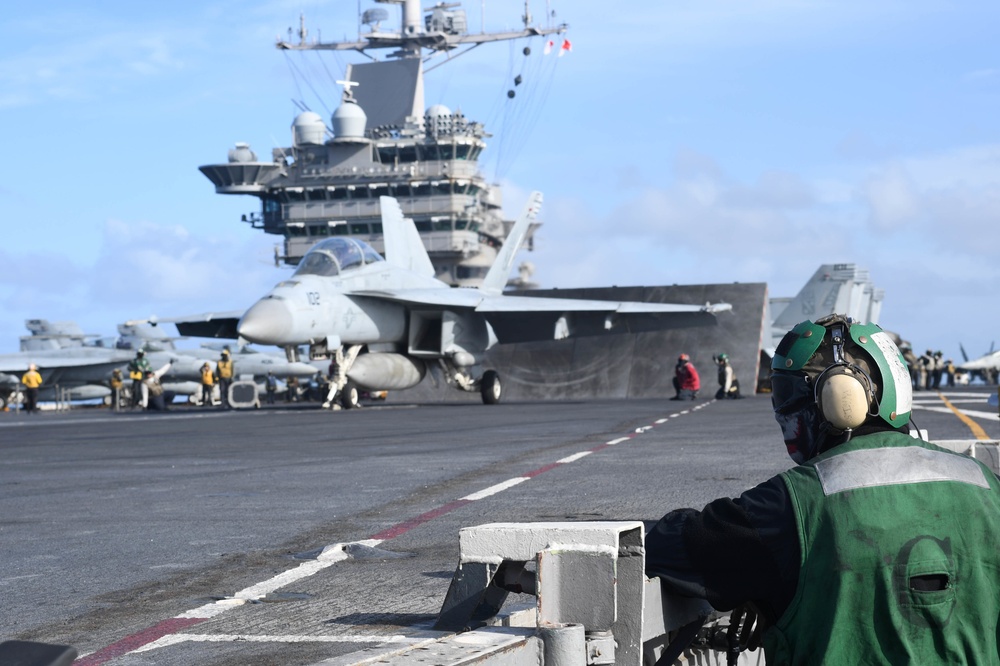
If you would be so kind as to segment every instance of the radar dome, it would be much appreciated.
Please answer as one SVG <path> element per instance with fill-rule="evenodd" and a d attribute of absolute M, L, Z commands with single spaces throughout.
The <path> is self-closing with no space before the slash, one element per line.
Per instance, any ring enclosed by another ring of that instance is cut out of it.
<path fill-rule="evenodd" d="M 332 115 L 332 121 L 335 138 L 362 138 L 366 127 L 367 117 L 363 109 L 353 100 L 344 100 Z"/>
<path fill-rule="evenodd" d="M 295 145 L 312 144 L 322 144 L 324 141 L 326 128 L 321 116 L 314 112 L 308 111 L 300 114 L 294 120 L 292 125 L 294 141 Z"/>
<path fill-rule="evenodd" d="M 240 142 L 236 143 L 234 148 L 228 151 L 228 161 L 231 163 L 248 163 L 257 161 L 257 156 L 250 148 L 249 143 Z"/>
<path fill-rule="evenodd" d="M 426 110 L 425 116 L 433 118 L 437 118 L 448 117 L 452 115 L 451 110 L 446 106 L 439 104 L 434 104 Z"/>

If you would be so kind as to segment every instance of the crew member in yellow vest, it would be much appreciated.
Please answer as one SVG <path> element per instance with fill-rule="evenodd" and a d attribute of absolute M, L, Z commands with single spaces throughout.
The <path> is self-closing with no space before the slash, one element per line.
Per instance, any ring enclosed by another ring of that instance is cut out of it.
<path fill-rule="evenodd" d="M 121 391 L 123 387 L 123 375 L 121 370 L 117 368 L 112 371 L 112 374 L 109 383 L 111 390 L 111 407 L 116 412 L 120 410 Z"/>
<path fill-rule="evenodd" d="M 24 393 L 25 398 L 24 403 L 24 409 L 29 413 L 38 411 L 37 406 L 38 390 L 43 381 L 41 375 L 38 373 L 36 364 L 29 364 L 29 370 L 22 376 L 21 381 L 25 388 Z"/>
<path fill-rule="evenodd" d="M 221 402 L 224 409 L 230 408 L 228 392 L 234 375 L 234 364 L 230 357 L 230 353 L 228 349 L 224 349 L 221 354 L 221 359 L 217 362 L 216 371 L 218 378 Z"/>
<path fill-rule="evenodd" d="M 215 381 L 211 365 L 206 361 L 201 367 L 202 402 L 202 406 L 212 406 L 212 394 Z"/>

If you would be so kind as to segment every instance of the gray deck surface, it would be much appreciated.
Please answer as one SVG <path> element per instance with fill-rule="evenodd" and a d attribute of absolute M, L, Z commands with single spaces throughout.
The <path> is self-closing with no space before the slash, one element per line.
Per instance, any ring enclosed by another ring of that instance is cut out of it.
<path fill-rule="evenodd" d="M 72 644 L 94 664 L 310 664 L 395 640 L 404 643 L 424 634 L 439 609 L 458 558 L 458 530 L 464 526 L 503 521 L 654 520 L 672 507 L 699 506 L 720 495 L 735 495 L 789 466 L 764 394 L 739 401 L 681 403 L 658 399 L 506 402 L 500 405 L 398 403 L 333 413 L 306 406 L 244 412 L 180 409 L 159 416 L 92 409 L 60 414 L 0 414 L 0 538 L 2 542 L 0 637 Z M 174 618 L 268 580 L 307 561 L 293 557 L 331 544 L 360 541 L 394 528 L 396 536 L 273 592 L 259 603 L 246 603 L 184 628 Z M 936 393 L 919 393 L 915 421 L 935 439 L 971 439 L 971 429 L 950 412 Z M 969 410 L 991 438 L 1000 436 L 1000 425 L 982 387 L 947 392 L 956 407 Z M 535 471 L 532 478 L 480 500 L 454 503 L 473 493 Z M 179 642 L 137 653 L 155 633 L 163 633 Z M 575 462 L 553 465 L 559 459 L 598 448 Z"/>

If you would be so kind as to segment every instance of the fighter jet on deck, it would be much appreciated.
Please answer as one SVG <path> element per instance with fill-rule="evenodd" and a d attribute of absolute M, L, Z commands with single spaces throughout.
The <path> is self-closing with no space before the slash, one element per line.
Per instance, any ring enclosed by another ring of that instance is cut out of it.
<path fill-rule="evenodd" d="M 970 360 L 967 355 L 964 346 L 960 345 L 960 349 L 963 357 L 963 363 L 957 366 L 959 370 L 969 372 L 973 378 L 978 377 L 983 379 L 988 383 L 992 383 L 997 372 L 1000 371 L 1000 351 L 995 351 L 992 344 L 989 352 L 980 357 Z"/>
<path fill-rule="evenodd" d="M 672 304 L 513 296 L 502 294 L 516 254 L 540 208 L 542 195 L 534 192 L 480 288 L 452 288 L 433 277 L 434 270 L 412 220 L 405 219 L 395 198 L 380 197 L 386 258 L 362 241 L 341 236 L 319 242 L 304 256 L 293 276 L 279 283 L 240 317 L 211 315 L 174 322 L 182 335 L 238 336 L 256 343 L 281 346 L 293 355 L 299 345 L 309 344 L 311 358 L 333 357 L 335 370 L 330 380 L 343 408 L 357 406 L 358 389 L 395 390 L 413 387 L 425 376 L 428 361 L 439 364 L 448 383 L 463 391 L 479 391 L 485 404 L 499 403 L 503 390 L 496 370 L 482 368 L 486 351 L 495 344 L 715 325 L 715 313 L 732 307 L 728 304 L 697 306 Z"/>

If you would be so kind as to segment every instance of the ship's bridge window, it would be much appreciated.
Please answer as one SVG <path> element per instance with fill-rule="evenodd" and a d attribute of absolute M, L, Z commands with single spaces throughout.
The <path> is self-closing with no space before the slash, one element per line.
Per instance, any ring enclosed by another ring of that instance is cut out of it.
<path fill-rule="evenodd" d="M 370 233 L 369 229 L 369 225 L 365 223 L 354 223 L 350 225 L 350 230 L 352 235 L 366 235 Z"/>
<path fill-rule="evenodd" d="M 416 147 L 412 145 L 408 145 L 406 146 L 401 146 L 399 150 L 399 156 L 398 158 L 400 163 L 418 162 L 418 157 Z"/>
<path fill-rule="evenodd" d="M 372 263 L 383 260 L 374 249 L 366 243 L 352 238 L 336 237 L 318 242 L 309 250 L 300 262 L 297 269 L 293 275 L 308 275 L 333 276 L 366 263 Z"/>
<path fill-rule="evenodd" d="M 461 160 L 468 160 L 470 155 L 470 146 L 466 144 L 460 144 L 455 146 L 455 152 L 454 159 Z"/>
<path fill-rule="evenodd" d="M 285 229 L 287 237 L 301 237 L 307 235 L 306 229 L 302 224 L 296 225 L 292 224 L 288 224 Z"/>
<path fill-rule="evenodd" d="M 459 265 L 455 267 L 455 274 L 458 279 L 463 279 L 484 278 L 486 269 L 479 267 L 474 267 Z"/>

